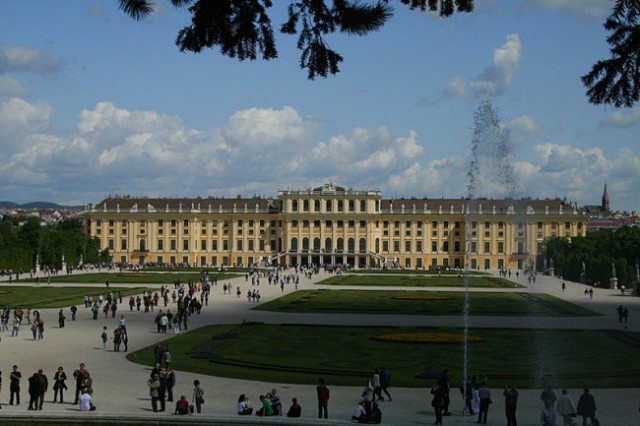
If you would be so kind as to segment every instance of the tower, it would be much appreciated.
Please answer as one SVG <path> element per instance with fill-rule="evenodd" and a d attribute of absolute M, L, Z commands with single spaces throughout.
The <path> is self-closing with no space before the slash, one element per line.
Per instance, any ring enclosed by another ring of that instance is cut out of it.
<path fill-rule="evenodd" d="M 604 191 L 602 197 L 602 212 L 608 214 L 610 210 L 609 209 L 610 205 L 609 202 L 609 198 L 607 188 L 607 184 L 605 183 L 604 187 Z"/>

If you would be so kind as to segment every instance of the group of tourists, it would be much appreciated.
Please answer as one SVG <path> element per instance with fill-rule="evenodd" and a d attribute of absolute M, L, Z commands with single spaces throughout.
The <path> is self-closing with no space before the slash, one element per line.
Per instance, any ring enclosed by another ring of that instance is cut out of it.
<path fill-rule="evenodd" d="M 93 391 L 90 373 L 86 369 L 84 363 L 80 363 L 79 368 L 74 371 L 73 376 L 76 382 L 74 405 L 79 405 L 80 411 L 92 411 L 96 409 L 92 401 L 92 395 Z M 43 410 L 45 399 L 45 395 L 49 387 L 49 381 L 42 368 L 39 368 L 27 379 L 29 399 L 28 410 Z M 68 378 L 63 366 L 59 366 L 54 374 L 52 378 L 52 388 L 54 392 L 52 403 L 64 403 L 64 395 L 68 387 L 66 383 Z M 19 370 L 17 365 L 13 365 L 9 377 L 10 384 L 9 387 L 10 394 L 9 405 L 20 405 L 21 397 L 21 390 L 22 374 Z M 2 381 L 0 371 L 0 390 Z"/>
<path fill-rule="evenodd" d="M 573 426 L 577 423 L 572 419 L 578 416 L 583 416 L 583 426 L 587 426 L 587 418 L 591 426 L 598 426 L 599 423 L 595 415 L 596 409 L 595 399 L 586 387 L 579 399 L 577 406 L 574 406 L 573 401 L 566 388 L 561 390 L 559 398 L 551 386 L 546 386 L 539 397 L 543 404 L 540 414 L 540 425 L 545 426 L 560 426 L 556 422 L 558 418 L 562 419 L 562 426 Z M 489 408 L 492 403 L 491 392 L 487 385 L 487 378 L 474 375 L 471 379 L 465 379 L 459 388 L 464 400 L 463 415 L 478 415 L 477 423 L 486 424 Z M 441 425 L 443 416 L 452 414 L 448 410 L 450 402 L 449 393 L 448 370 L 445 370 L 431 389 L 432 399 L 436 419 L 434 424 Z M 519 396 L 517 386 L 513 384 L 504 386 L 503 392 L 506 422 L 507 426 L 518 426 L 516 413 Z"/>

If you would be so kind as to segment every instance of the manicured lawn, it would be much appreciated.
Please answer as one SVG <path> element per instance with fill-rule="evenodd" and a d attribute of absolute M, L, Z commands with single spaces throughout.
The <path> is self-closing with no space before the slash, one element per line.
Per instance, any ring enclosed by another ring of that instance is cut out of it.
<path fill-rule="evenodd" d="M 183 283 L 187 283 L 191 280 L 198 281 L 203 277 L 200 273 L 178 273 L 134 272 L 116 272 L 112 273 L 100 273 L 71 275 L 61 274 L 50 279 L 55 283 L 100 283 L 104 284 L 107 277 L 110 281 L 110 285 L 117 284 L 173 284 L 177 278 Z M 208 276 L 215 277 L 220 281 L 234 278 L 241 275 L 228 273 L 222 274 L 215 273 Z M 40 277 L 40 284 L 46 285 L 47 278 Z M 35 282 L 35 279 L 30 279 L 21 279 L 20 282 Z"/>
<path fill-rule="evenodd" d="M 78 286 L 60 287 L 51 287 L 44 285 L 30 287 L 6 286 L 0 287 L 0 299 L 2 307 L 7 306 L 12 309 L 16 307 L 29 308 L 63 308 L 68 307 L 74 304 L 78 306 L 84 306 L 84 295 L 92 295 L 95 301 L 100 293 L 105 294 L 104 290 L 94 287 L 82 287 Z M 148 289 L 144 287 L 112 287 L 108 290 L 117 295 L 121 289 L 124 296 L 139 294 Z"/>
<path fill-rule="evenodd" d="M 415 287 L 466 287 L 465 277 L 456 275 L 406 275 L 357 275 L 345 274 L 343 275 L 337 275 L 319 282 L 318 284 L 329 285 L 354 286 L 392 286 Z M 522 288 L 523 286 L 502 278 L 486 276 L 468 276 L 468 285 L 473 288 L 485 287 L 488 288 Z"/>
<path fill-rule="evenodd" d="M 389 269 L 385 270 L 379 269 L 355 269 L 348 272 L 350 274 L 384 274 L 407 275 L 411 274 L 418 275 L 452 275 L 456 276 L 460 274 L 460 271 L 454 270 L 444 270 L 440 271 L 434 270 L 426 270 L 418 269 L 414 270 L 408 269 Z M 470 275 L 491 275 L 487 272 L 483 272 L 479 270 L 471 270 L 467 271 Z"/>
<path fill-rule="evenodd" d="M 327 378 L 330 385 L 361 386 L 376 367 L 385 366 L 392 374 L 392 386 L 421 387 L 431 386 L 436 376 L 445 368 L 451 369 L 453 386 L 458 386 L 462 377 L 463 343 L 435 343 L 441 336 L 462 335 L 462 330 L 456 329 L 290 325 L 246 324 L 238 325 L 208 326 L 165 340 L 172 352 L 174 368 L 210 375 L 279 383 L 315 384 L 320 376 Z M 636 357 L 640 334 L 620 331 L 597 331 L 474 329 L 468 334 L 476 340 L 468 343 L 469 374 L 487 375 L 491 387 L 500 387 L 509 382 L 528 388 L 539 388 L 548 381 L 558 387 L 636 387 L 640 385 L 640 372 L 630 360 Z M 375 340 L 376 336 L 388 333 L 404 338 L 411 333 L 432 332 L 431 343 L 394 342 Z M 148 365 L 153 365 L 153 346 L 128 355 L 129 360 Z"/>
<path fill-rule="evenodd" d="M 424 291 L 403 291 L 335 290 L 306 290 L 294 292 L 253 308 L 259 310 L 304 313 L 356 313 L 418 315 L 462 315 L 464 292 Z M 546 294 L 515 292 L 474 292 L 469 293 L 470 315 L 524 316 L 528 315 L 543 316 L 588 316 L 599 315 L 594 312 Z"/>

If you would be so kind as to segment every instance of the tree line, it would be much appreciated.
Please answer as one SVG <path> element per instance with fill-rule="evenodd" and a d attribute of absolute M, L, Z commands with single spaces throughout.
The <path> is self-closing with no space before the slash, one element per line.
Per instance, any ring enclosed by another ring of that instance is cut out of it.
<path fill-rule="evenodd" d="M 638 265 L 640 261 L 640 227 L 625 226 L 614 231 L 596 231 L 590 232 L 584 237 L 568 239 L 560 237 L 553 237 L 545 241 L 543 249 L 543 255 L 538 260 L 538 270 L 542 271 L 545 259 L 547 267 L 553 262 L 555 274 L 568 280 L 592 284 L 599 282 L 601 287 L 609 287 L 614 265 L 619 286 L 630 288 L 637 286 L 636 278 Z"/>
<path fill-rule="evenodd" d="M 63 255 L 66 266 L 75 268 L 81 261 L 85 264 L 96 264 L 110 261 L 108 250 L 100 251 L 100 243 L 98 239 L 89 237 L 84 230 L 83 222 L 78 219 L 69 219 L 61 221 L 53 225 L 43 225 L 40 219 L 36 218 L 21 219 L 5 217 L 0 222 L 0 270 L 27 271 L 34 270 L 37 258 L 41 267 L 54 267 L 59 271 L 62 267 Z"/>

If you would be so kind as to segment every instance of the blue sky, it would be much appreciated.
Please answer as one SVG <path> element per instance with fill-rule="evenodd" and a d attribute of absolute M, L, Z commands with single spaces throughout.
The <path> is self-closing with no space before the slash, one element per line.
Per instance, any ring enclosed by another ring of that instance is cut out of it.
<path fill-rule="evenodd" d="M 412 12 L 398 3 L 392 20 L 381 30 L 366 37 L 330 36 L 326 41 L 345 58 L 338 75 L 310 82 L 299 68 L 295 37 L 278 35 L 279 58 L 272 61 L 239 62 L 210 49 L 200 54 L 181 53 L 173 43 L 179 30 L 190 23 L 187 14 L 160 0 L 156 14 L 137 23 L 117 9 L 117 0 L 0 1 L 0 199 L 22 202 L 40 200 L 77 204 L 94 203 L 111 194 L 141 196 L 274 196 L 279 188 L 308 188 L 330 180 L 352 188 L 381 188 L 385 197 L 461 197 L 466 195 L 474 112 L 480 100 L 489 96 L 505 130 L 509 131 L 520 197 L 565 198 L 580 205 L 599 204 L 605 181 L 615 210 L 640 210 L 640 108 L 624 109 L 589 105 L 579 78 L 596 60 L 608 57 L 607 35 L 602 26 L 612 0 L 482 0 L 474 13 L 442 19 L 427 13 Z M 283 22 L 287 1 L 276 0 L 272 11 L 275 29 Z"/>

